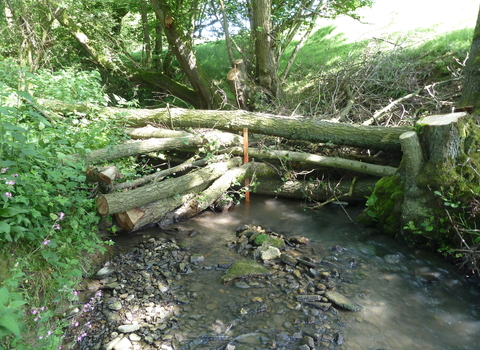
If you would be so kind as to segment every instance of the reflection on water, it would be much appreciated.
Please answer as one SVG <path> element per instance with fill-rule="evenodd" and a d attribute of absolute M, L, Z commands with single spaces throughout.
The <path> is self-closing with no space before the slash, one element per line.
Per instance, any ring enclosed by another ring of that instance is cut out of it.
<path fill-rule="evenodd" d="M 480 320 L 477 290 L 454 271 L 453 267 L 436 256 L 404 245 L 386 237 L 366 236 L 365 229 L 353 223 L 348 215 L 355 218 L 362 209 L 356 208 L 345 209 L 333 205 L 316 212 L 305 211 L 299 202 L 257 196 L 253 196 L 248 208 L 244 203 L 231 212 L 222 214 L 205 213 L 180 226 L 196 231 L 195 237 L 185 237 L 186 242 L 192 244 L 191 252 L 205 255 L 205 264 L 216 264 L 225 259 L 225 247 L 234 238 L 235 228 L 244 224 L 254 223 L 286 235 L 300 235 L 308 237 L 311 241 L 309 249 L 321 259 L 327 259 L 342 267 L 343 276 L 346 283 L 341 283 L 342 293 L 363 305 L 364 309 L 356 313 L 341 312 L 346 325 L 343 330 L 345 341 L 341 348 L 352 350 L 381 349 L 480 349 Z M 218 286 L 189 285 L 189 288 L 210 288 L 212 293 L 229 293 Z M 151 228 L 147 233 L 152 235 L 156 232 Z M 208 299 L 201 302 L 208 305 Z"/>

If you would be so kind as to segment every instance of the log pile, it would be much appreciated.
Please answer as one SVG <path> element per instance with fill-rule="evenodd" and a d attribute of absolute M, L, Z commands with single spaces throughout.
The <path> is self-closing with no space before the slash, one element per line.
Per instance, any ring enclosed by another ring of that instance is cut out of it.
<path fill-rule="evenodd" d="M 232 189 L 238 194 L 247 190 L 237 184 L 247 178 L 253 181 L 252 191 L 263 194 L 306 199 L 310 201 L 328 203 L 335 200 L 350 201 L 364 201 L 370 194 L 379 178 L 396 174 L 396 167 L 375 164 L 357 160 L 268 147 L 249 148 L 250 163 L 242 165 L 240 156 L 244 156 L 243 137 L 237 134 L 247 126 L 257 133 L 253 143 L 260 144 L 258 140 L 270 135 L 316 145 L 321 141 L 344 146 L 365 147 L 370 145 L 372 150 L 381 150 L 392 153 L 400 151 L 399 135 L 410 129 L 397 128 L 362 127 L 349 124 L 323 122 L 294 117 L 281 117 L 241 111 L 196 111 L 177 109 L 129 110 L 128 123 L 141 127 L 124 129 L 133 140 L 116 146 L 95 150 L 83 156 L 76 156 L 76 161 L 81 159 L 90 165 L 88 172 L 90 180 L 101 184 L 104 191 L 97 199 L 97 211 L 104 216 L 115 216 L 117 222 L 124 230 L 135 231 L 152 223 L 165 224 L 189 218 L 210 207 L 227 208 L 225 193 Z M 134 180 L 125 181 L 109 163 L 118 158 L 143 156 L 161 152 L 166 155 L 170 151 L 187 155 L 175 165 Z M 152 120 L 163 125 L 223 129 L 224 131 L 199 129 L 184 131 L 153 127 Z M 342 175 L 336 178 L 326 177 L 320 181 L 318 173 L 332 171 L 327 169 L 333 169 Z M 106 108 L 103 113 L 110 114 L 120 112 L 113 108 Z M 306 175 L 316 171 L 312 180 Z"/>

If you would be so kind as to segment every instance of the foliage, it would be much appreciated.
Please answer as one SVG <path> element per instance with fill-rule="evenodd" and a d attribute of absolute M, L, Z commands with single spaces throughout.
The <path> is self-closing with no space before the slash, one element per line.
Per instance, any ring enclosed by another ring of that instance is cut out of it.
<path fill-rule="evenodd" d="M 99 221 L 94 201 L 90 194 L 95 188 L 85 184 L 84 164 L 72 156 L 85 154 L 89 149 L 106 146 L 120 139 L 114 122 L 95 116 L 84 117 L 76 115 L 62 119 L 49 120 L 39 113 L 30 94 L 15 89 L 15 85 L 22 80 L 22 69 L 6 70 L 6 66 L 12 68 L 12 62 L 0 62 L 0 73 L 2 90 L 0 94 L 0 152 L 2 156 L 0 160 L 0 255 L 5 264 L 0 285 L 0 311 L 2 322 L 0 326 L 0 344 L 7 348 L 28 349 L 33 336 L 40 344 L 37 348 L 52 349 L 60 339 L 62 322 L 55 311 L 49 309 L 49 303 L 56 303 L 56 308 L 62 308 L 72 299 L 76 283 L 88 269 L 87 255 L 106 250 L 95 229 Z M 39 94 L 55 93 L 53 86 L 61 87 L 56 96 L 67 99 L 97 102 L 102 95 L 101 86 L 95 73 L 74 74 L 72 70 L 65 70 L 64 73 L 48 74 L 42 71 L 40 75 L 28 74 L 29 87 L 41 86 Z M 32 103 L 21 103 L 24 98 Z"/>

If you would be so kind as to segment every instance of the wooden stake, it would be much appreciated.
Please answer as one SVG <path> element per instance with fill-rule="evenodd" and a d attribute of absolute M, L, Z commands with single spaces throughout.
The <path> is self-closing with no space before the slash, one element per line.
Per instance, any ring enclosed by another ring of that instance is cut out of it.
<path fill-rule="evenodd" d="M 244 148 L 244 164 L 246 164 L 249 162 L 248 149 L 248 128 L 243 128 Z M 249 189 L 250 182 L 249 178 L 245 178 L 245 188 L 246 186 L 245 199 L 248 204 L 250 202 Z"/>

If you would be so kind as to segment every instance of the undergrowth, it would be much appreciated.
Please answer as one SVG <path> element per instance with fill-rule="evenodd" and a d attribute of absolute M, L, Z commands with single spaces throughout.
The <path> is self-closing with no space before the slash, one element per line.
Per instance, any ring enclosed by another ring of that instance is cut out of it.
<path fill-rule="evenodd" d="M 58 349 L 65 324 L 64 314 L 76 297 L 75 287 L 81 277 L 89 274 L 89 257 L 105 251 L 105 243 L 100 239 L 96 228 L 99 221 L 92 192 L 95 187 L 85 182 L 85 165 L 80 159 L 89 149 L 103 147 L 119 141 L 121 137 L 115 120 L 106 120 L 99 116 L 74 113 L 68 116 L 58 116 L 38 106 L 29 91 L 35 92 L 34 96 L 46 98 L 55 97 L 63 100 L 98 104 L 104 102 L 101 85 L 96 72 L 76 72 L 70 69 L 55 73 L 41 72 L 37 75 L 29 73 L 11 61 L 1 61 L 0 69 L 0 259 L 0 349 Z"/>

